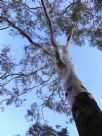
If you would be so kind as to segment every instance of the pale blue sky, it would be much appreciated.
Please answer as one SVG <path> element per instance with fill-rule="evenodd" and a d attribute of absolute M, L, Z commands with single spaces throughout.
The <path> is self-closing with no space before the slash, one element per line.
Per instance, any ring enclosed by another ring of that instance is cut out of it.
<path fill-rule="evenodd" d="M 80 79 L 83 83 L 84 85 L 93 96 L 98 103 L 101 109 L 102 109 L 102 86 L 102 62 L 101 64 L 102 58 L 102 52 L 95 48 L 90 47 L 87 45 L 80 48 L 78 47 L 70 47 L 70 55 L 72 58 L 72 62 L 74 66 L 76 72 Z M 10 106 L 6 108 L 4 112 L 0 112 L 0 121 L 1 125 L 0 130 L 0 136 L 12 136 L 15 134 L 21 134 L 21 136 L 24 136 L 25 131 L 29 126 L 29 124 L 25 118 L 25 114 L 26 106 L 27 108 L 30 104 L 31 99 L 33 99 L 30 94 L 26 97 L 28 98 L 25 104 L 18 108 L 13 107 L 15 106 Z M 0 46 L 3 44 L 12 44 L 13 50 L 12 54 L 13 52 L 18 58 L 22 53 L 22 52 L 20 48 L 26 41 L 25 39 L 21 40 L 21 38 L 11 38 L 5 32 L 1 32 L 0 35 Z M 64 127 L 64 123 L 66 119 L 66 118 L 59 115 L 53 113 L 48 110 L 46 111 L 45 112 L 45 117 L 47 117 L 48 118 L 50 123 L 53 125 L 57 123 L 61 123 Z M 70 136 L 77 136 L 76 131 L 75 125 L 73 124 L 69 124 L 69 128 Z M 56 119 L 56 123 L 55 121 Z"/>

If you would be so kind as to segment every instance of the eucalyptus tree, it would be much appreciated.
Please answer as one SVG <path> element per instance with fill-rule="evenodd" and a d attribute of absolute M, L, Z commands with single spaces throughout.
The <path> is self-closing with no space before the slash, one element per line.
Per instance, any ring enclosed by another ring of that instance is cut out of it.
<path fill-rule="evenodd" d="M 101 127 L 102 129 L 102 117 L 101 112 L 97 104 L 94 99 L 84 86 L 78 77 L 73 68 L 68 52 L 69 48 L 72 44 L 76 46 L 81 46 L 87 43 L 91 46 L 95 46 L 102 51 L 102 35 L 101 31 L 102 23 L 101 11 L 102 3 L 100 0 L 89 1 L 83 0 L 72 0 L 68 1 L 56 0 L 2 0 L 0 3 L 0 30 L 2 31 L 7 30 L 11 36 L 20 36 L 28 41 L 27 45 L 24 46 L 25 55 L 17 65 L 9 55 L 10 50 L 7 46 L 1 50 L 0 57 L 0 67 L 1 71 L 0 80 L 0 85 L 1 89 L 0 93 L 3 97 L 0 103 L 4 103 L 7 105 L 14 103 L 18 106 L 24 101 L 20 97 L 32 90 L 39 99 L 40 105 L 35 101 L 31 106 L 31 110 L 28 110 L 28 115 L 34 117 L 38 120 L 42 118 L 42 109 L 47 107 L 52 110 L 62 113 L 68 114 L 71 107 L 76 125 L 80 136 L 102 136 Z M 60 43 L 61 40 L 65 41 L 61 46 Z M 10 83 L 14 87 L 7 87 Z M 47 89 L 41 89 L 46 85 Z"/>

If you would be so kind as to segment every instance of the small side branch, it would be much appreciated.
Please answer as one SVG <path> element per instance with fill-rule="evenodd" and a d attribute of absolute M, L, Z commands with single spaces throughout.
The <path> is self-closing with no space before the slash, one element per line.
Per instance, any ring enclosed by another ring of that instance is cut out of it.
<path fill-rule="evenodd" d="M 69 47 L 73 34 L 74 30 L 76 26 L 76 22 L 75 21 L 71 29 L 67 38 L 66 47 L 67 49 Z"/>
<path fill-rule="evenodd" d="M 73 6 L 79 3 L 81 1 L 79 0 L 76 2 L 74 2 L 67 6 L 63 11 L 64 12 L 57 14 L 59 15 L 63 15 L 68 12 L 66 11 Z"/>
<path fill-rule="evenodd" d="M 52 77 L 54 73 L 52 73 L 52 74 L 48 79 L 43 81 L 36 85 L 29 88 L 26 88 L 26 90 L 24 92 L 20 93 L 17 94 L 16 97 L 19 97 L 25 94 L 29 91 L 34 89 L 40 86 L 45 83 L 49 82 Z M 4 102 L 10 101 L 13 102 L 15 97 L 13 95 L 13 93 L 12 93 L 10 98 L 4 99 L 0 101 L 0 105 L 1 104 Z M 14 93 L 15 93 L 15 92 L 14 91 Z"/>
<path fill-rule="evenodd" d="M 9 28 L 11 26 L 7 26 L 7 27 L 0 28 L 0 30 L 4 30 Z"/>

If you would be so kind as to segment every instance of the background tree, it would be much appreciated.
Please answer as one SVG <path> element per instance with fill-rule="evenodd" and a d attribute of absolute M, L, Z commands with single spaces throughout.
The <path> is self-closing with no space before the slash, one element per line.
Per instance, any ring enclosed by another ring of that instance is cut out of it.
<path fill-rule="evenodd" d="M 4 97 L 0 103 L 4 103 L 7 105 L 14 103 L 18 106 L 23 103 L 25 99 L 21 99 L 21 96 L 34 89 L 34 93 L 39 99 L 39 103 L 35 102 L 31 105 L 31 109 L 27 111 L 29 112 L 26 114 L 37 119 L 35 120 L 38 121 L 42 118 L 41 109 L 47 107 L 58 112 L 68 114 L 70 109 L 66 98 L 67 96 L 72 107 L 74 100 L 74 96 L 79 94 L 79 92 L 86 92 L 86 89 L 75 75 L 71 62 L 68 56 L 67 50 L 70 44 L 81 46 L 88 42 L 90 46 L 97 46 L 101 51 L 102 47 L 102 38 L 101 27 L 102 23 L 101 16 L 101 8 L 97 8 L 97 4 L 101 6 L 101 1 L 89 1 L 87 2 L 78 0 L 74 1 L 66 1 L 56 0 L 50 1 L 46 0 L 37 1 L 39 0 L 31 1 L 25 1 L 13 0 L 11 1 L 0 1 L 0 5 L 1 9 L 0 14 L 0 30 L 8 29 L 11 36 L 17 36 L 19 35 L 28 40 L 28 44 L 24 46 L 25 55 L 19 62 L 15 62 L 10 56 L 10 50 L 7 46 L 1 50 L 0 57 L 1 74 L 0 79 L 1 95 Z M 60 40 L 62 37 L 66 39 L 62 46 L 60 44 Z M 46 92 L 41 89 L 46 86 L 50 89 Z M 11 88 L 8 87 L 9 84 L 13 84 Z M 74 79 L 75 82 L 72 82 L 71 78 Z M 34 87 L 38 87 L 36 91 Z M 73 94 L 69 92 L 75 92 Z M 75 112 L 75 110 L 72 111 Z"/>
<path fill-rule="evenodd" d="M 52 127 L 45 125 L 41 126 L 43 125 L 37 123 L 35 124 L 31 127 L 30 126 L 28 133 L 27 131 L 26 136 L 69 136 L 67 130 L 68 129 L 63 129 L 62 127 L 62 130 L 58 130 L 54 130 Z M 57 128 L 58 129 L 60 128 L 60 126 L 56 126 Z"/>

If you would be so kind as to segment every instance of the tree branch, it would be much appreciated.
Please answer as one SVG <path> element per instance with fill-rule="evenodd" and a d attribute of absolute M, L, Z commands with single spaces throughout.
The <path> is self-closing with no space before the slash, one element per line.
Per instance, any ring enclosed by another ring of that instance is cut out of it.
<path fill-rule="evenodd" d="M 41 0 L 42 6 L 47 20 L 49 31 L 50 29 L 50 35 L 53 48 L 54 46 L 55 54 L 55 58 L 57 63 L 60 62 L 62 62 L 61 53 L 61 51 L 59 50 L 61 50 L 59 46 L 58 45 L 57 41 L 56 40 L 54 29 L 52 25 L 52 23 L 48 14 L 46 8 L 44 4 L 44 2 L 45 1 Z"/>
<path fill-rule="evenodd" d="M 57 43 L 54 31 L 51 21 L 47 12 L 46 8 L 44 4 L 44 1 L 42 0 L 41 1 L 43 8 L 47 21 L 50 32 L 51 40 L 52 44 L 54 47 L 55 51 L 59 52 L 58 44 Z"/>
<path fill-rule="evenodd" d="M 7 27 L 0 28 L 0 30 L 4 30 L 9 28 L 11 26 L 7 26 Z"/>
<path fill-rule="evenodd" d="M 40 71 L 49 66 L 52 66 L 52 63 L 49 63 L 41 67 L 39 67 L 34 71 L 27 73 L 22 72 L 18 73 L 13 73 L 6 75 L 4 75 L 0 76 L 0 79 L 3 80 L 9 77 L 17 76 L 15 77 L 26 76 L 27 77 L 32 75 L 35 74 L 35 73 Z"/>
<path fill-rule="evenodd" d="M 56 14 L 60 16 L 66 13 L 68 9 L 69 8 L 74 5 L 79 3 L 81 1 L 79 0 L 76 2 L 74 2 L 67 6 L 62 13 L 61 13 Z"/>
<path fill-rule="evenodd" d="M 39 84 L 32 87 L 25 89 L 27 90 L 17 95 L 17 97 L 19 97 L 27 93 L 28 91 L 33 89 L 41 85 L 46 82 L 47 82 L 52 78 L 53 74 L 48 78 L 48 79 L 39 83 Z M 6 98 L 8 99 L 4 99 L 0 101 L 0 104 L 6 101 L 8 101 L 12 99 L 10 98 Z M 11 98 L 13 96 L 12 94 Z"/>
<path fill-rule="evenodd" d="M 31 39 L 29 35 L 28 35 L 22 30 L 17 26 L 15 25 L 17 24 L 15 24 L 6 18 L 1 16 L 0 15 L 0 19 L 2 19 L 8 23 L 8 24 L 14 28 L 22 35 L 33 45 L 39 48 L 46 54 L 51 57 L 51 54 L 43 47 L 37 43 L 36 43 Z"/>
<path fill-rule="evenodd" d="M 67 49 L 69 47 L 71 40 L 71 39 L 73 35 L 74 30 L 76 26 L 76 22 L 75 21 L 71 29 L 67 38 L 66 47 Z"/>

